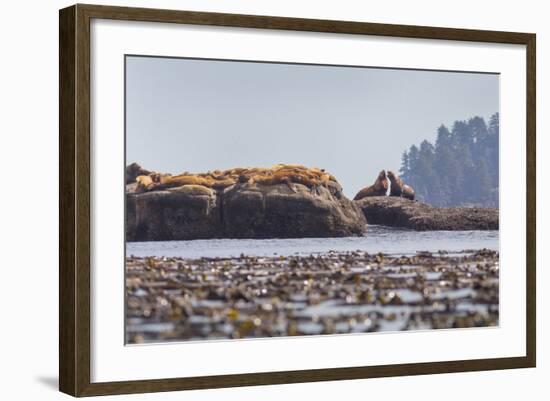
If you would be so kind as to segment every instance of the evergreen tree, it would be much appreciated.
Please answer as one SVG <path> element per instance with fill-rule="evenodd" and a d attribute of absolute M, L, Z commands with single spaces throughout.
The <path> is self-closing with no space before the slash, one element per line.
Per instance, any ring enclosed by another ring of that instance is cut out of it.
<path fill-rule="evenodd" d="M 419 155 L 418 147 L 416 145 L 412 145 L 409 150 L 408 156 L 408 160 L 409 168 L 408 173 L 403 178 L 414 187 L 418 186 L 417 185 L 417 179 L 420 177 L 415 173 L 417 170 Z"/>
<path fill-rule="evenodd" d="M 419 147 L 412 145 L 409 150 L 403 153 L 400 171 L 403 180 L 414 187 L 418 199 L 439 206 L 470 205 L 478 205 L 498 207 L 499 167 L 499 114 L 495 113 L 490 119 L 488 126 L 483 118 L 477 116 L 465 121 L 456 121 L 453 125 L 451 131 L 443 125 L 438 128 L 435 146 L 428 141 L 423 141 Z"/>
<path fill-rule="evenodd" d="M 478 161 L 476 170 L 478 172 L 475 176 L 477 182 L 476 183 L 478 190 L 477 199 L 479 203 L 489 205 L 493 203 L 492 194 L 492 190 L 491 179 L 487 165 L 487 162 L 483 159 Z"/>
<path fill-rule="evenodd" d="M 451 134 L 447 127 L 441 125 L 438 130 L 435 148 L 435 152 L 434 169 L 438 177 L 438 188 L 433 189 L 434 194 L 438 192 L 436 196 L 432 197 L 432 201 L 435 205 L 442 206 L 447 206 L 451 204 L 452 194 L 452 184 L 454 183 L 455 179 L 452 174 L 456 165 L 455 158 L 452 146 Z"/>
<path fill-rule="evenodd" d="M 499 185 L 499 116 L 498 112 L 491 116 L 488 129 L 487 142 L 486 147 L 490 149 L 489 154 L 487 158 L 487 162 L 492 181 L 492 186 L 498 189 Z M 498 194 L 496 197 L 498 207 Z"/>
<path fill-rule="evenodd" d="M 409 156 L 407 152 L 408 151 L 404 151 L 402 155 L 402 158 L 400 170 L 399 170 L 402 177 L 406 177 L 408 173 L 409 169 Z"/>

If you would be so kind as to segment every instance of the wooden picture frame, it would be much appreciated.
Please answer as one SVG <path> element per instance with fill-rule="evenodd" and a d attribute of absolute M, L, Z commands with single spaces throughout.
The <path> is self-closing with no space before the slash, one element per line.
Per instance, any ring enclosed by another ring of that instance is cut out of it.
<path fill-rule="evenodd" d="M 60 143 L 59 190 L 60 257 L 59 274 L 59 387 L 62 392 L 75 396 L 83 396 L 197 389 L 352 379 L 534 367 L 536 363 L 536 267 L 535 262 L 536 240 L 536 180 L 535 125 L 536 117 L 535 100 L 536 34 L 354 22 L 165 10 L 87 5 L 80 4 L 60 10 L 59 21 L 60 36 L 59 105 Z M 129 381 L 92 383 L 90 377 L 91 350 L 90 317 L 90 83 L 90 21 L 95 18 L 102 19 L 169 23 L 332 33 L 511 44 L 526 45 L 527 107 L 526 131 L 527 135 L 527 201 L 526 318 L 526 355 L 521 357 L 482 359 L 389 365 L 255 373 Z"/>

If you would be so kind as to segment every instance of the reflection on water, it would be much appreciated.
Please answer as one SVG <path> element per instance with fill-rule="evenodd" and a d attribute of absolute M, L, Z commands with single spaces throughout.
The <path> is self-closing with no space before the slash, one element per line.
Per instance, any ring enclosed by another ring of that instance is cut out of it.
<path fill-rule="evenodd" d="M 159 256 L 189 258 L 212 257 L 236 257 L 242 254 L 257 256 L 288 255 L 303 255 L 326 252 L 330 250 L 341 252 L 358 250 L 374 253 L 381 252 L 391 254 L 411 254 L 421 251 L 436 252 L 442 250 L 450 252 L 457 252 L 468 249 L 484 249 L 499 250 L 499 231 L 428 231 L 422 232 L 378 226 L 369 226 L 369 231 L 365 237 L 326 238 L 270 239 L 225 239 L 181 241 L 127 242 L 126 251 L 127 256 Z"/>

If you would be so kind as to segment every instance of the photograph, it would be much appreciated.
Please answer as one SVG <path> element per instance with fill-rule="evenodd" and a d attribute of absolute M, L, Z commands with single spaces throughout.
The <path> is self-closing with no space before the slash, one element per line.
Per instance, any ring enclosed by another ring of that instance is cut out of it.
<path fill-rule="evenodd" d="M 336 65 L 125 55 L 125 183 L 125 260 L 125 344 L 251 339 L 256 338 L 493 327 L 499 327 L 499 74 L 473 71 L 441 71 L 349 65 Z"/>

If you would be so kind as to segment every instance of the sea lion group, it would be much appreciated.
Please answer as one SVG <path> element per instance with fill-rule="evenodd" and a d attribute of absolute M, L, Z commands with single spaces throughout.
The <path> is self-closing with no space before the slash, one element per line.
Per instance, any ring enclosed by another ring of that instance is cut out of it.
<path fill-rule="evenodd" d="M 354 200 L 359 200 L 366 197 L 381 196 L 387 196 L 389 187 L 389 196 L 398 197 L 402 197 L 407 199 L 414 200 L 415 196 L 415 192 L 411 186 L 405 184 L 399 176 L 393 172 L 382 170 L 379 174 L 374 184 L 364 188 L 359 191 L 354 198 Z"/>
<path fill-rule="evenodd" d="M 222 190 L 230 186 L 240 183 L 263 185 L 285 184 L 295 193 L 295 189 L 292 184 L 302 184 L 315 192 L 319 186 L 323 186 L 335 193 L 341 193 L 341 187 L 334 176 L 319 168 L 308 168 L 302 165 L 278 164 L 270 168 L 234 168 L 226 170 L 217 170 L 197 174 L 186 172 L 176 175 L 151 172 L 142 169 L 137 165 L 132 164 L 127 171 L 127 180 L 134 177 L 140 192 L 158 190 L 186 186 L 202 187 L 217 190 Z M 136 172 L 145 172 L 145 174 L 135 176 Z"/>
<path fill-rule="evenodd" d="M 185 187 L 181 190 L 209 193 L 213 191 L 222 191 L 226 188 L 236 184 L 244 184 L 269 185 L 284 184 L 289 187 L 291 191 L 296 192 L 292 184 L 300 184 L 309 188 L 313 193 L 317 192 L 321 186 L 330 190 L 332 194 L 341 195 L 342 189 L 335 177 L 323 169 L 306 167 L 302 165 L 290 164 L 278 164 L 269 168 L 243 168 L 239 167 L 225 170 L 215 170 L 204 173 L 192 173 L 186 172 L 176 175 L 155 172 L 144 169 L 136 163 L 133 163 L 126 168 L 126 184 L 137 182 L 137 192 L 143 192 Z M 368 197 L 388 195 L 389 189 L 389 196 L 401 197 L 414 200 L 415 196 L 413 188 L 405 184 L 399 176 L 391 171 L 381 170 L 374 184 L 360 190 L 353 199 L 358 200 Z"/>

